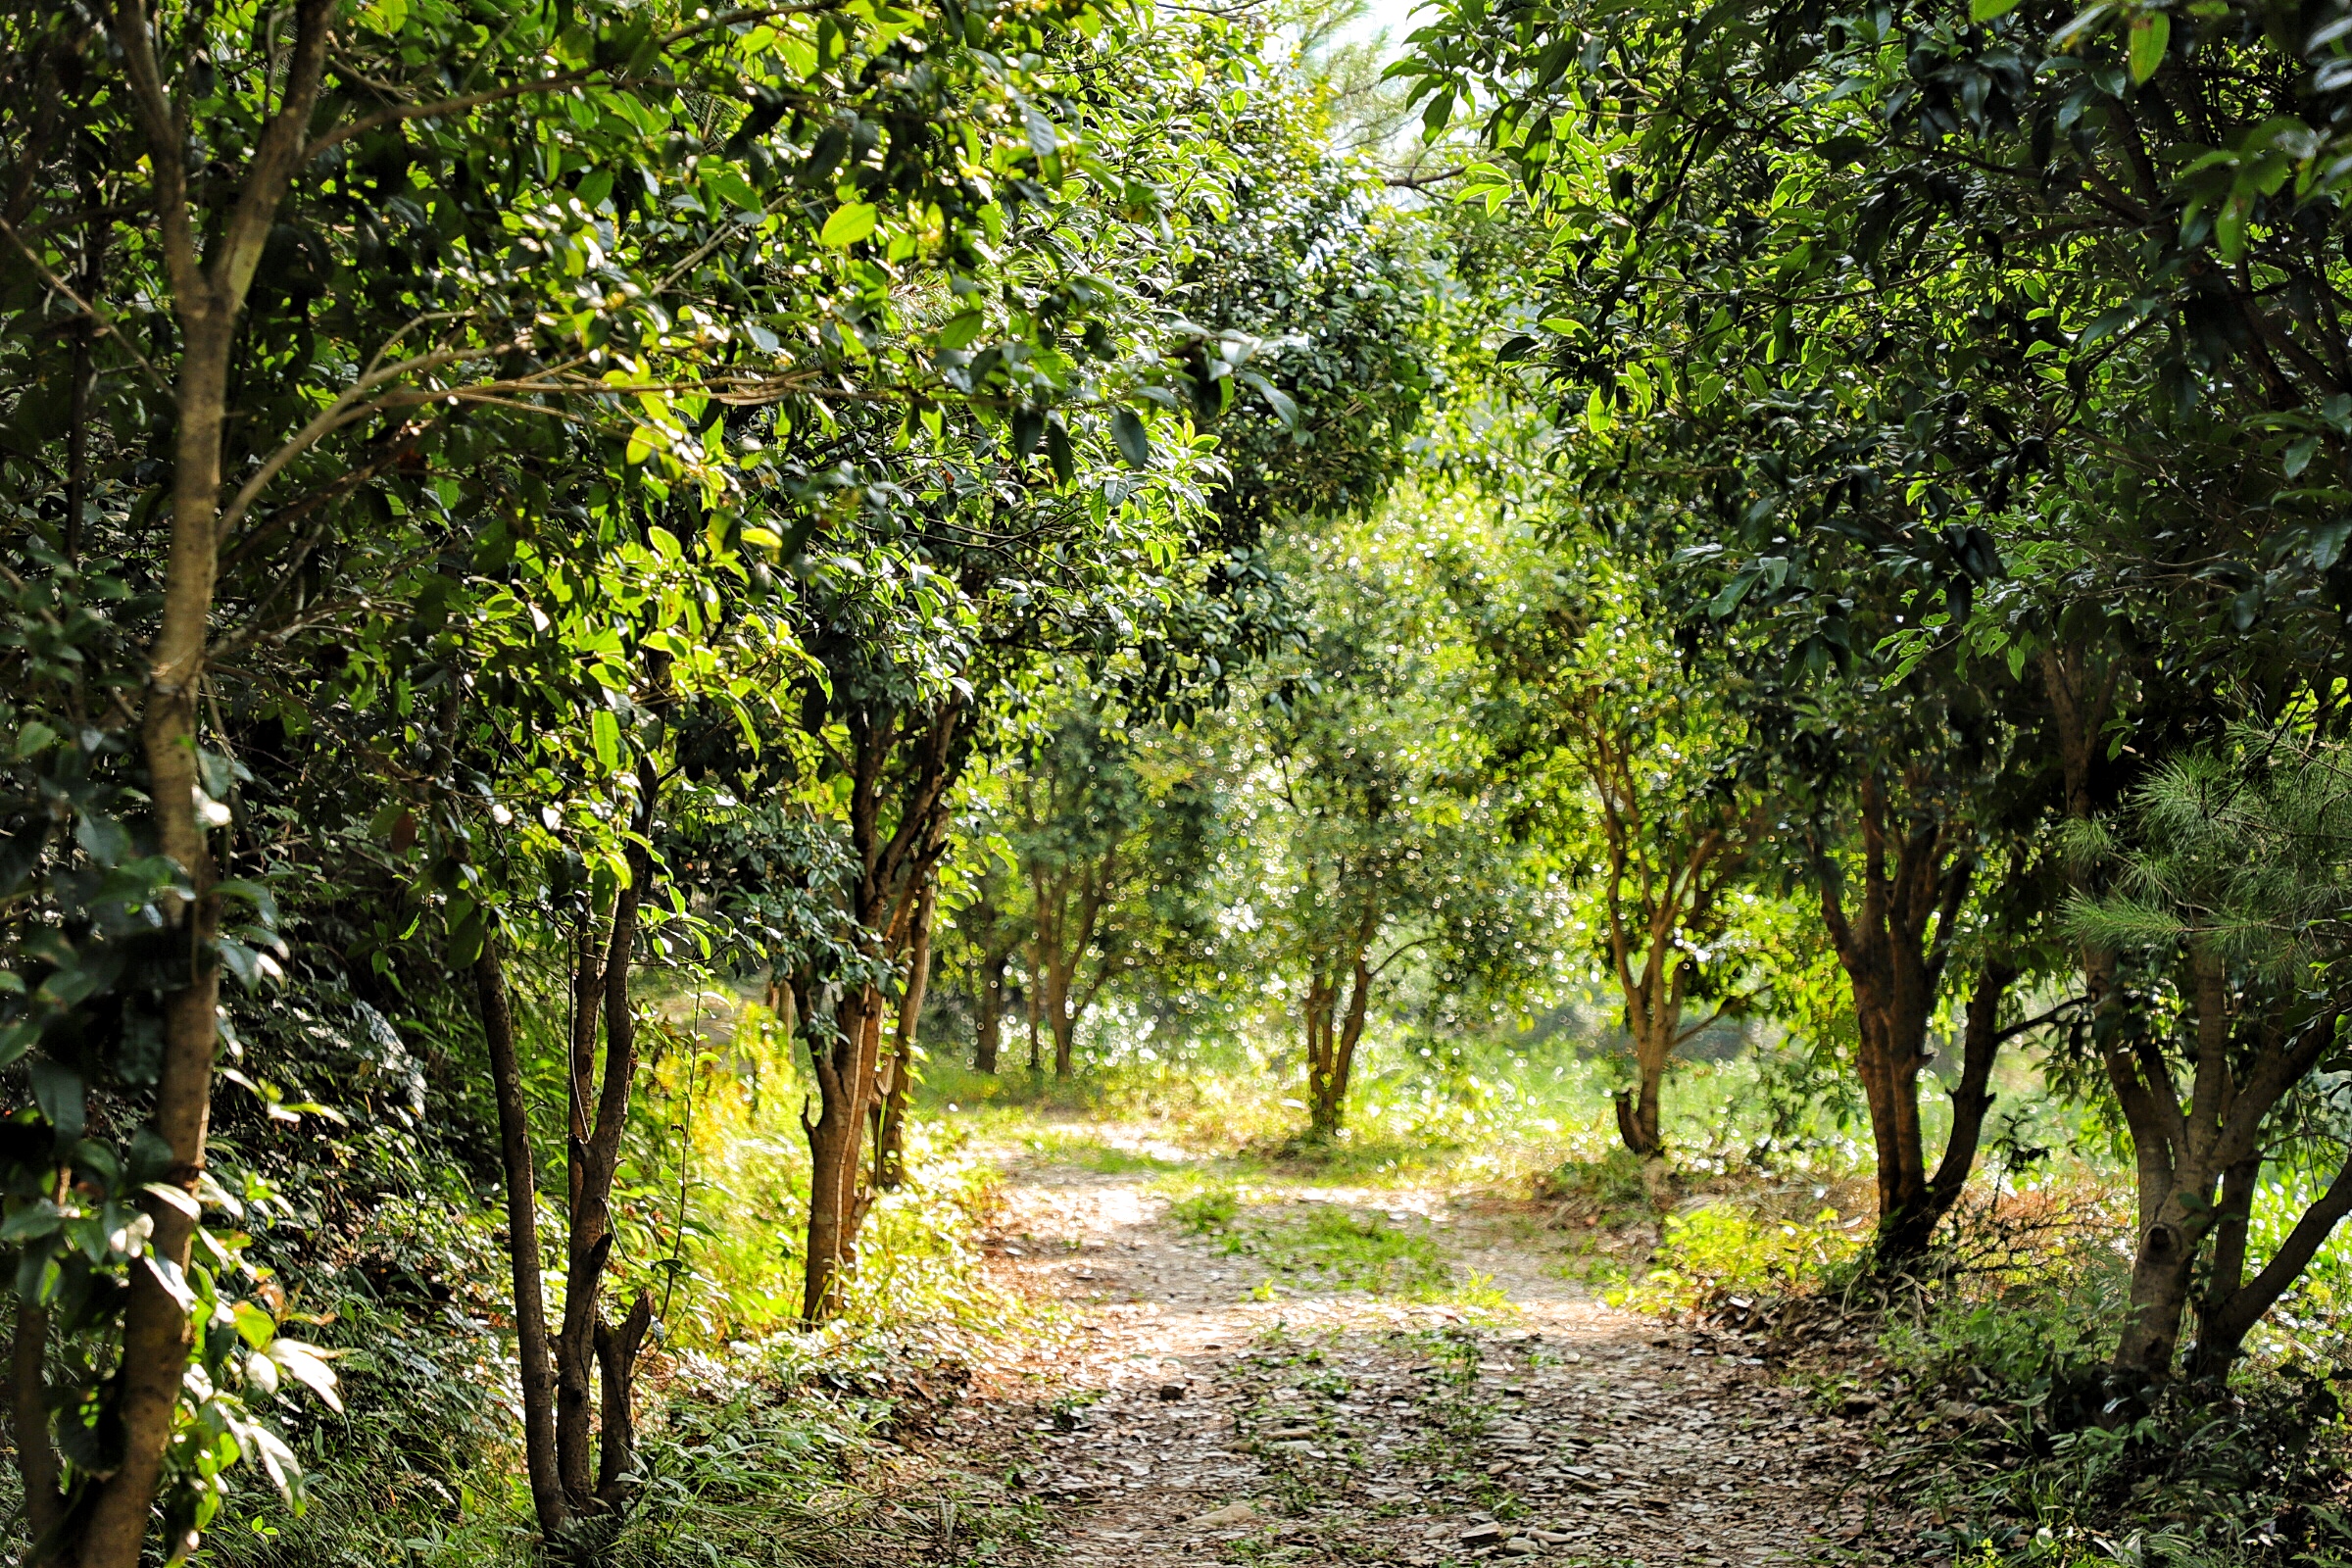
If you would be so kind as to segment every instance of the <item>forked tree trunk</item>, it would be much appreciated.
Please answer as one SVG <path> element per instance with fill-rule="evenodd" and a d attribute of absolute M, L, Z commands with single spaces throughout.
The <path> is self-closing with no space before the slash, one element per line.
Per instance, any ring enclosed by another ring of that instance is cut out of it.
<path fill-rule="evenodd" d="M 631 819 L 636 838 L 626 853 L 629 882 L 618 890 L 601 952 L 585 943 L 575 975 L 567 1159 L 568 1214 L 564 1309 L 553 1348 L 557 1383 L 555 1422 L 556 1471 L 573 1519 L 617 1507 L 635 1470 L 630 1396 L 637 1348 L 651 1314 L 651 1300 L 641 1290 L 619 1331 L 612 1330 L 602 1313 L 602 1290 L 615 1239 L 612 1224 L 611 1196 L 621 1153 L 636 1073 L 635 1019 L 628 989 L 640 910 L 653 868 L 645 841 L 653 832 L 659 774 L 649 758 L 638 765 L 638 799 Z M 605 1046 L 600 1083 L 595 1076 L 594 1035 L 601 1015 Z"/>
<path fill-rule="evenodd" d="M 936 710 L 915 736 L 905 733 L 902 714 L 852 710 L 847 717 L 853 752 L 848 818 L 858 876 L 846 912 L 858 942 L 869 956 L 891 955 L 907 936 L 922 884 L 930 876 L 942 837 L 947 799 L 959 769 L 961 707 L 952 702 Z M 811 1326 L 837 1313 L 870 1194 L 861 1153 L 871 1108 L 882 1088 L 879 1078 L 880 1033 L 886 1003 L 878 984 L 852 984 L 835 1004 L 831 1021 L 809 1020 L 808 1045 L 818 1092 L 814 1115 L 804 1109 L 803 1124 L 811 1153 L 810 1199 L 805 1263 L 803 1323 Z M 885 823 L 884 782 L 898 747 L 911 740 L 915 751 L 896 797 L 897 819 Z"/>
<path fill-rule="evenodd" d="M 2303 1215 L 2260 1272 L 2251 1281 L 2243 1279 L 2245 1215 L 2259 1180 L 2260 1159 L 2251 1157 L 2231 1169 L 2246 1172 L 2235 1224 L 2237 1234 L 2232 1247 L 2217 1249 L 2209 1288 L 2199 1312 L 2198 1337 L 2188 1364 L 2194 1377 L 2224 1379 L 2242 1352 L 2244 1337 L 2302 1274 L 2352 1207 L 2352 1159 L 2340 1168 L 2328 1190 Z M 2227 1197 L 2223 1205 L 2226 1217 L 2231 1205 Z"/>
<path fill-rule="evenodd" d="M 1862 893 L 1850 909 L 1843 871 L 1817 844 L 1814 850 L 1815 874 L 1826 925 L 1851 989 L 1859 1038 L 1855 1059 L 1875 1141 L 1879 1211 L 1876 1252 L 1881 1266 L 1897 1266 L 1925 1251 L 1939 1214 L 1937 1189 L 1926 1172 L 1918 1101 L 1918 1076 L 1927 1059 L 1927 1036 L 1974 866 L 1965 828 L 1923 810 L 1897 822 L 1882 783 L 1873 776 L 1862 783 L 1859 818 L 1863 847 Z M 1951 1194 L 1966 1180 L 1967 1169 L 1958 1168 Z"/>
<path fill-rule="evenodd" d="M 1310 981 L 1305 1012 L 1310 1137 L 1318 1141 L 1333 1139 L 1343 1130 L 1353 1058 L 1364 1027 L 1373 973 L 1363 953 L 1356 953 L 1350 964 L 1350 985 L 1345 1009 L 1339 1006 L 1341 987 L 1337 977 L 1318 972 Z"/>

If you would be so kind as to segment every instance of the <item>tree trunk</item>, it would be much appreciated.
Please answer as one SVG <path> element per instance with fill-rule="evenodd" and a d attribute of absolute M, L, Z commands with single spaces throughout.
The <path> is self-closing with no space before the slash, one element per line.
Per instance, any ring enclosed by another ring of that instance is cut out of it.
<path fill-rule="evenodd" d="M 195 1226 L 193 1195 L 205 1165 L 220 973 L 216 948 L 220 914 L 215 868 L 198 809 L 197 703 L 217 567 L 215 537 L 228 354 L 235 314 L 232 306 L 202 310 L 181 306 L 184 349 L 178 391 L 172 531 L 160 627 L 150 653 L 142 739 L 160 849 L 185 872 L 194 896 L 173 916 L 186 934 L 191 972 L 164 1001 L 164 1055 L 151 1127 L 172 1152 L 167 1182 L 190 1195 L 188 1206 L 149 1200 L 151 1256 L 176 1283 L 188 1263 Z M 116 1388 L 123 1449 L 120 1469 L 99 1484 L 78 1544 L 82 1568 L 133 1568 L 141 1553 L 192 1337 L 186 1314 L 152 1268 L 130 1269 Z"/>
<path fill-rule="evenodd" d="M 155 21 L 143 5 L 122 5 L 103 14 L 122 60 L 152 171 L 159 246 L 181 337 L 175 386 L 170 543 L 157 628 L 148 656 L 140 738 L 159 849 L 186 874 L 191 894 L 170 916 L 186 937 L 189 970 L 165 997 L 163 1053 L 150 1129 L 172 1152 L 164 1181 L 187 1195 L 184 1202 L 149 1198 L 148 1266 L 131 1268 L 111 1397 L 123 1456 L 112 1475 L 94 1479 L 72 1554 L 81 1568 L 134 1568 L 140 1559 L 170 1443 L 193 1331 L 173 1290 L 187 1265 L 196 1227 L 194 1194 L 203 1174 L 217 1039 L 219 900 L 216 871 L 195 799 L 201 778 L 196 715 L 220 558 L 218 530 L 230 363 L 238 317 L 288 181 L 298 169 L 331 39 L 334 9 L 323 0 L 302 0 L 295 6 L 276 110 L 253 140 L 246 180 L 225 206 L 226 221 L 212 229 L 191 213 L 183 129 L 157 58 Z M 185 1540 L 166 1544 L 174 1555 L 193 1544 Z"/>
<path fill-rule="evenodd" d="M 2224 1351 L 2229 1302 L 2242 1289 L 2252 1204 L 2259 1183 L 2262 1160 L 2257 1153 L 2230 1165 L 2222 1175 L 2212 1233 L 2212 1250 L 2202 1289 L 2195 1303 L 2197 1338 L 2188 1368 L 2194 1378 L 2223 1375 L 2236 1352 L 2233 1345 Z"/>
<path fill-rule="evenodd" d="M 473 966 L 477 1004 L 487 1046 L 498 1119 L 508 1212 L 508 1244 L 517 1336 L 526 1469 L 535 1513 L 545 1542 L 558 1540 L 569 1520 L 557 1461 L 555 1435 L 555 1372 L 547 1333 L 536 1200 L 536 1174 L 530 1148 L 526 1102 L 510 1003 L 495 932 L 486 931 Z"/>
<path fill-rule="evenodd" d="M 1361 1038 L 1366 1018 L 1372 975 L 1364 955 L 1360 953 L 1353 958 L 1350 996 L 1333 1049 L 1329 1086 L 1328 1134 L 1335 1137 L 1343 1125 L 1351 1078 L 1353 1056 Z"/>
<path fill-rule="evenodd" d="M 976 1001 L 974 1067 L 976 1071 L 992 1076 L 997 1073 L 1005 998 L 1005 974 L 1010 955 L 1004 952 L 984 952 L 979 967 Z"/>
<path fill-rule="evenodd" d="M 2218 957 L 2194 944 L 2189 954 L 2190 987 L 2195 1008 L 2198 1061 L 2188 1117 L 2181 1115 L 2173 1081 L 2157 1056 L 2144 1066 L 2151 1093 L 2135 1097 L 2119 1087 L 2135 1142 L 2162 1152 L 2158 1160 L 2143 1163 L 2143 1173 L 2157 1178 L 2139 1194 L 2143 1220 L 2131 1277 L 2129 1310 L 2114 1361 L 2117 1370 L 2155 1384 L 2172 1376 L 2198 1251 L 2215 1219 L 2214 1190 L 2221 1171 L 2247 1155 L 2235 1152 L 2225 1156 L 2219 1103 L 2230 1097 L 2228 1050 L 2230 1027 L 2227 972 Z"/>
<path fill-rule="evenodd" d="M 88 502 L 90 403 L 95 381 L 94 357 L 95 323 L 86 314 L 75 322 L 71 369 L 66 512 L 60 553 L 69 564 L 77 562 Z M 82 204 L 82 251 L 77 284 L 82 300 L 94 309 L 101 296 L 104 249 L 112 227 L 100 215 L 98 196 L 85 169 L 81 180 Z"/>
<path fill-rule="evenodd" d="M 1310 1140 L 1323 1141 L 1336 1135 L 1342 1124 L 1344 1088 L 1338 1077 L 1336 1015 L 1339 992 L 1338 983 L 1320 967 L 1310 976 L 1302 1009 Z"/>
<path fill-rule="evenodd" d="M 820 1048 L 811 1039 L 811 1055 L 819 1082 L 818 1114 L 803 1122 L 812 1157 L 808 1236 L 805 1267 L 803 1322 L 814 1326 L 840 1311 L 844 1279 L 854 1258 L 854 1241 L 863 1208 L 860 1193 L 866 1100 L 875 1079 L 881 998 L 875 987 L 857 987 L 838 1002 L 831 1025 L 833 1037 Z"/>
<path fill-rule="evenodd" d="M 1043 1061 L 1041 1038 L 1042 1008 L 1041 991 L 1037 982 L 1036 967 L 1033 961 L 1027 983 L 1024 987 L 1028 1037 L 1028 1070 L 1033 1078 L 1042 1075 Z"/>
<path fill-rule="evenodd" d="M 1662 1080 L 1671 1058 L 1679 1024 L 1679 1016 L 1662 1024 L 1648 1016 L 1646 1007 L 1628 1006 L 1633 1023 L 1637 1085 L 1614 1095 L 1617 1121 L 1621 1140 L 1630 1152 L 1646 1160 L 1663 1154 L 1662 1124 Z"/>
<path fill-rule="evenodd" d="M 1997 958 L 1984 963 L 1970 999 L 1964 1025 L 1962 1070 L 1951 1094 L 1953 1125 L 1935 1177 L 1929 1184 L 1929 1223 L 1931 1230 L 1958 1200 L 1975 1165 L 1986 1115 L 1994 1099 L 1988 1082 L 2000 1049 L 1999 1009 L 2008 987 L 2018 978 L 2018 969 Z"/>
<path fill-rule="evenodd" d="M 602 1510 L 607 1504 L 608 1477 L 634 1472 L 634 1454 L 626 1450 L 633 1429 L 625 1419 L 616 1431 L 608 1423 L 601 1457 L 592 1428 L 599 1403 L 598 1338 L 603 1328 L 601 1290 L 614 1241 L 609 1206 L 628 1116 L 636 1065 L 633 1012 L 628 990 L 639 913 L 653 867 L 645 841 L 653 831 L 658 776 L 650 760 L 641 762 L 633 825 L 638 840 L 627 850 L 628 881 L 617 893 L 600 970 L 591 976 L 575 975 L 575 1003 L 597 1002 L 583 1028 L 575 1014 L 572 1101 L 575 1122 L 567 1152 L 568 1186 L 573 1199 L 568 1217 L 564 1309 L 554 1348 L 557 1383 L 555 1429 L 558 1477 L 574 1517 Z M 593 1056 L 578 1050 L 600 1010 L 606 1038 L 602 1081 L 592 1085 L 584 1074 Z M 583 1137 L 580 1128 L 592 1090 L 596 1112 Z"/>
<path fill-rule="evenodd" d="M 2169 1379 L 2175 1362 L 2182 1316 L 2187 1303 L 2200 1228 L 2180 1206 L 2176 1194 L 2140 1236 L 2130 1282 L 2130 1313 L 2118 1344 L 2114 1364 L 2119 1371 L 2135 1374 L 2150 1384 Z"/>
<path fill-rule="evenodd" d="M 651 1323 L 653 1309 L 650 1294 L 640 1289 L 624 1321 L 616 1328 L 598 1318 L 594 1325 L 594 1348 L 600 1374 L 602 1428 L 600 1432 L 597 1499 L 600 1510 L 611 1511 L 621 1506 L 637 1481 L 633 1395 L 634 1371 L 643 1341 Z"/>
<path fill-rule="evenodd" d="M 903 1185 L 906 1111 L 911 1086 L 920 1016 L 925 1003 L 931 960 L 931 938 L 937 901 L 936 876 L 926 879 L 914 915 L 906 982 L 899 1007 L 889 1068 L 885 1075 L 885 1089 L 878 1102 L 874 1181 L 876 1190 L 891 1190 Z"/>
<path fill-rule="evenodd" d="M 848 827 L 860 873 L 846 912 L 867 956 L 889 955 L 908 936 L 924 883 L 931 876 L 942 836 L 947 798 L 958 772 L 960 705 L 954 701 L 939 708 L 917 733 L 907 731 L 903 713 L 852 709 L 846 717 L 853 750 Z M 817 1081 L 819 1109 L 803 1117 L 812 1160 L 808 1241 L 805 1261 L 803 1322 L 810 1326 L 839 1311 L 859 1227 L 871 1196 L 860 1155 L 868 1114 L 878 1091 L 880 1031 L 885 1003 L 878 985 L 855 984 L 836 1002 L 826 1033 L 810 1032 L 810 1059 Z M 883 788 L 894 755 L 911 741 L 911 774 L 898 791 L 896 823 L 887 823 Z"/>
<path fill-rule="evenodd" d="M 2305 1270 L 2347 1212 L 2352 1212 L 2352 1160 L 2346 1160 L 2325 1194 L 2302 1216 L 2255 1279 L 2237 1286 L 2234 1276 L 2243 1272 L 2243 1215 L 2233 1264 L 2217 1249 L 2216 1279 L 2229 1278 L 2233 1287 L 2226 1298 L 2216 1298 L 2200 1313 L 2199 1334 L 2190 1364 L 2192 1376 L 2223 1379 L 2241 1353 L 2244 1337 Z M 2259 1177 L 2259 1159 L 2250 1158 L 2231 1169 L 2250 1173 L 2243 1185 L 2248 1208 Z M 2223 1209 L 2231 1207 L 2227 1194 Z"/>
<path fill-rule="evenodd" d="M 1918 1076 L 1927 1059 L 1927 1036 L 1959 913 L 1974 876 L 1965 828 L 1922 813 L 1891 825 L 1886 787 L 1874 777 L 1862 785 L 1859 817 L 1863 848 L 1863 884 L 1858 908 L 1846 907 L 1843 871 L 1817 844 L 1814 848 L 1815 875 L 1826 924 L 1851 988 L 1858 1033 L 1856 1066 L 1870 1119 L 1876 1155 L 1879 1221 L 1875 1250 L 1881 1267 L 1898 1267 L 1926 1250 L 1937 1217 L 1925 1165 L 1918 1105 Z M 1953 1166 L 1948 1175 L 1964 1185 L 1967 1168 Z"/>
<path fill-rule="evenodd" d="M 34 1564 L 46 1560 L 55 1549 L 54 1536 L 63 1515 L 59 1461 L 51 1434 L 46 1364 L 49 1313 L 45 1306 L 20 1300 L 16 1312 L 10 1375 L 10 1421 L 19 1476 L 25 1502 L 25 1532 L 29 1544 L 25 1560 Z"/>

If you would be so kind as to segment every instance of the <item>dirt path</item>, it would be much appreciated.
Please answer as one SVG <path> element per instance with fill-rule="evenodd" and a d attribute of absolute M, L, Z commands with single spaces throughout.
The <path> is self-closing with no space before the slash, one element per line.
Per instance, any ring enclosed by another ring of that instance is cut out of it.
<path fill-rule="evenodd" d="M 1500 1557 L 1590 1564 L 1758 1564 L 1885 1557 L 1861 1549 L 1870 1521 L 1835 1497 L 1859 1451 L 1858 1433 L 1770 1379 L 1739 1342 L 1702 1342 L 1608 1307 L 1547 1268 L 1561 1246 L 1517 1215 L 1456 1208 L 1440 1195 L 1391 1189 L 1294 1191 L 1283 1223 L 1358 1224 L 1387 1235 L 1426 1235 L 1457 1280 L 1491 1275 L 1485 1308 L 1379 1295 L 1285 1276 L 1173 1222 L 1151 1178 L 1032 1161 L 1014 1165 L 1007 1205 L 989 1241 L 999 1268 L 1070 1305 L 1073 1331 L 1054 1350 L 996 1373 L 940 1436 L 968 1475 L 1043 1503 L 1046 1551 L 950 1551 L 952 1559 L 1135 1565 L 1226 1562 L 1446 1564 Z"/>

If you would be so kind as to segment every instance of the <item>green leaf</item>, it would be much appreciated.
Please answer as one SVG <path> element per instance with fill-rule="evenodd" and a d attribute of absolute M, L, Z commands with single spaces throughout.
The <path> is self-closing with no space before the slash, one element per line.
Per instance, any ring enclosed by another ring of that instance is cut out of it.
<path fill-rule="evenodd" d="M 764 211 L 764 202 L 749 182 L 731 169 L 719 168 L 709 172 L 704 177 L 709 188 L 730 204 L 747 213 L 759 213 Z M 863 230 L 851 238 L 861 237 L 874 226 L 870 217 Z M 833 215 L 836 221 L 851 209 L 845 208 Z M 826 244 L 836 243 L 830 238 L 831 225 L 828 221 Z"/>
<path fill-rule="evenodd" d="M 610 709 L 599 709 L 593 714 L 591 724 L 592 743 L 597 760 L 608 770 L 616 770 L 620 762 L 618 720 Z"/>
<path fill-rule="evenodd" d="M 826 221 L 820 233 L 820 242 L 827 247 L 844 248 L 871 235 L 878 224 L 878 209 L 871 203 L 848 203 L 837 209 Z"/>
<path fill-rule="evenodd" d="M 984 314 L 978 311 L 966 311 L 953 318 L 942 326 L 939 336 L 939 342 L 942 349 L 959 351 L 969 346 L 978 336 L 985 322 Z"/>
<path fill-rule="evenodd" d="M 268 1353 L 286 1372 L 304 1384 L 332 1410 L 339 1411 L 343 1408 L 337 1391 L 337 1379 L 318 1349 L 301 1342 L 280 1339 L 270 1346 Z"/>
<path fill-rule="evenodd" d="M 2161 12 L 2150 12 L 2133 17 L 2130 24 L 2128 53 L 2131 77 L 2135 84 L 2144 82 L 2152 76 L 2163 62 L 2169 41 L 2170 18 Z"/>
<path fill-rule="evenodd" d="M 269 1313 L 250 1301 L 240 1300 L 231 1307 L 237 1331 L 247 1344 L 257 1350 L 268 1348 L 276 1337 L 276 1323 Z"/>
<path fill-rule="evenodd" d="M 2022 0 L 1972 0 L 1970 12 L 1972 22 L 1980 24 L 1996 20 L 2015 9 Z"/>
<path fill-rule="evenodd" d="M 1153 453 L 1149 433 L 1141 418 L 1132 410 L 1120 409 L 1112 416 L 1111 425 L 1113 438 L 1122 456 L 1131 467 L 1141 469 L 1149 466 Z"/>
<path fill-rule="evenodd" d="M 1287 429 L 1296 429 L 1298 423 L 1299 412 L 1295 401 L 1262 375 L 1255 372 L 1246 371 L 1242 373 L 1242 380 L 1256 391 Z"/>
<path fill-rule="evenodd" d="M 2314 530 L 2309 555 L 2314 567 L 2323 571 L 2329 569 L 2342 557 L 2347 540 L 2352 540 L 2352 519 L 2337 519 Z"/>

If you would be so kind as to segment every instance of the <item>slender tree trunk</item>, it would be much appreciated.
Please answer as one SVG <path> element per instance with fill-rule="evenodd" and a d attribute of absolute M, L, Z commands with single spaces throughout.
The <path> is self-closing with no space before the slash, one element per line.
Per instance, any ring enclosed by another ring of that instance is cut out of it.
<path fill-rule="evenodd" d="M 164 1001 L 164 1054 L 151 1127 L 171 1150 L 172 1162 L 166 1180 L 190 1196 L 188 1206 L 150 1200 L 150 1254 L 176 1281 L 187 1265 L 194 1233 L 193 1195 L 205 1165 L 220 974 L 216 946 L 220 916 L 215 867 L 195 800 L 200 789 L 197 706 L 217 567 L 216 519 L 232 309 L 192 310 L 183 305 L 184 356 L 180 372 L 172 531 L 161 622 L 150 656 L 142 739 L 160 847 L 186 873 L 193 895 L 172 916 L 185 935 L 190 973 Z M 120 1468 L 100 1485 L 84 1525 L 77 1557 L 84 1568 L 132 1568 L 141 1552 L 192 1337 L 187 1315 L 152 1268 L 130 1269 L 117 1384 L 123 1455 Z"/>
<path fill-rule="evenodd" d="M 1951 1094 L 1952 1128 L 1934 1179 L 1929 1183 L 1929 1226 L 1931 1230 L 1957 1201 L 1976 1163 L 1985 1118 L 1995 1098 L 1988 1085 L 2000 1047 L 1999 1010 L 2007 989 L 2018 977 L 2017 968 L 1998 959 L 1984 963 L 1969 1003 L 1964 1025 L 1962 1070 Z"/>
<path fill-rule="evenodd" d="M 974 1066 L 976 1071 L 993 1076 L 997 1073 L 1005 1000 L 1005 971 L 1009 961 L 1009 953 L 988 952 L 983 954 L 977 973 Z"/>
<path fill-rule="evenodd" d="M 599 1317 L 594 1324 L 594 1348 L 600 1375 L 601 1410 L 597 1496 L 599 1508 L 609 1511 L 619 1508 L 636 1483 L 636 1433 L 633 1409 L 633 1381 L 637 1360 L 653 1315 L 651 1296 L 641 1288 L 622 1323 L 615 1328 Z"/>
<path fill-rule="evenodd" d="M 2200 1314 L 2198 1341 L 2189 1363 L 2193 1376 L 2215 1379 L 2225 1378 L 2241 1353 L 2244 1337 L 2305 1270 L 2352 1207 L 2352 1160 L 2347 1160 L 2323 1196 L 2305 1213 L 2255 1278 L 2233 1288 L 2226 1298 L 2213 1299 Z M 2231 1170 L 2251 1172 L 2242 1185 L 2248 1208 L 2259 1178 L 2259 1159 L 2250 1157 Z M 2242 1274 L 2244 1222 L 2241 1214 L 2234 1265 L 2225 1269 L 2217 1258 L 2217 1279 Z"/>
<path fill-rule="evenodd" d="M 557 1541 L 569 1520 L 558 1467 L 555 1435 L 555 1372 L 547 1331 L 536 1201 L 536 1173 L 530 1147 L 526 1101 L 510 1002 L 495 932 L 487 932 L 473 965 L 477 1004 L 486 1041 L 497 1111 L 508 1210 L 508 1245 L 517 1335 L 526 1469 L 535 1513 L 544 1541 Z"/>
<path fill-rule="evenodd" d="M 1372 975 L 1364 955 L 1358 952 L 1352 962 L 1350 995 L 1331 1050 L 1327 1136 L 1336 1136 L 1344 1124 L 1353 1058 L 1365 1025 Z"/>
<path fill-rule="evenodd" d="M 876 1142 L 874 1186 L 879 1190 L 891 1190 L 903 1185 L 906 1113 L 913 1070 L 913 1052 L 918 1042 L 919 1021 L 926 999 L 932 953 L 931 941 L 937 902 L 937 878 L 927 877 L 914 913 L 906 983 L 899 1007 L 886 1089 L 881 1101 Z"/>
<path fill-rule="evenodd" d="M 47 1558 L 57 1545 L 54 1537 L 63 1514 L 59 1460 L 51 1436 L 46 1362 L 50 1313 L 45 1306 L 20 1300 L 17 1306 L 11 1359 L 10 1392 L 11 1432 L 25 1507 L 26 1535 L 30 1544 L 26 1561 L 34 1564 Z"/>
<path fill-rule="evenodd" d="M 1036 966 L 1033 960 L 1027 984 L 1024 988 L 1028 1036 L 1028 1070 L 1033 1077 L 1041 1076 L 1043 1069 L 1041 1035 L 1042 1013 L 1042 994 L 1038 982 Z"/>
<path fill-rule="evenodd" d="M 2232 1164 L 2223 1172 L 2212 1231 L 2212 1248 L 2202 1289 L 2195 1303 L 2197 1338 L 2189 1362 L 2191 1376 L 2212 1376 L 2227 1372 L 2229 1361 L 2216 1356 L 2228 1332 L 2226 1322 L 2230 1301 L 2242 1290 L 2252 1204 L 2259 1183 L 2262 1160 L 2258 1153 Z"/>
<path fill-rule="evenodd" d="M 90 404 L 94 388 L 94 350 L 95 324 L 87 316 L 75 322 L 71 369 L 67 507 L 60 552 L 70 564 L 78 560 L 88 500 Z M 94 307 L 101 296 L 104 249 L 112 226 L 99 216 L 97 194 L 85 172 L 82 181 L 83 229 L 82 250 L 77 286 L 82 299 Z"/>

